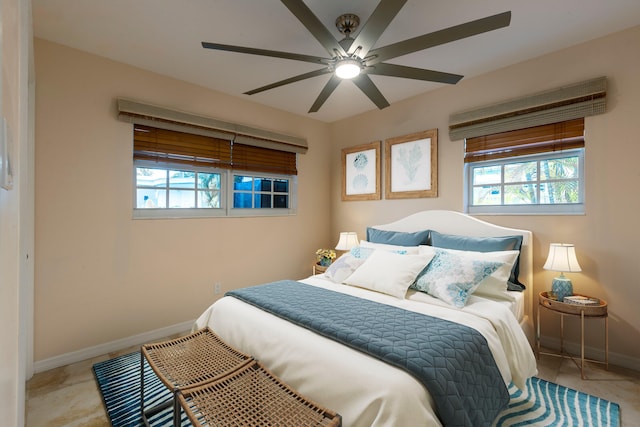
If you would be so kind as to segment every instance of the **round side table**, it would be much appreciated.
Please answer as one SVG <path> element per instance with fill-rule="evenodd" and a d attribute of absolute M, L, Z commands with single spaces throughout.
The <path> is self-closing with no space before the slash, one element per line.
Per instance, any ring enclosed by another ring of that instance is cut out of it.
<path fill-rule="evenodd" d="M 313 275 L 321 274 L 325 272 L 328 267 L 329 266 L 323 266 L 317 263 L 313 265 Z"/>
<path fill-rule="evenodd" d="M 606 301 L 599 299 L 599 304 L 576 304 L 560 302 L 549 297 L 547 292 L 541 292 L 539 296 L 537 310 L 536 346 L 538 358 L 542 354 L 571 358 L 581 371 L 581 378 L 585 380 L 584 371 L 584 365 L 586 361 L 604 364 L 608 370 L 608 306 Z M 599 318 L 604 319 L 605 325 L 605 360 L 601 361 L 590 359 L 585 359 L 584 351 L 585 331 L 585 318 Z M 554 313 L 560 314 L 560 353 L 546 353 L 540 351 L 540 306 Z M 564 350 L 564 316 L 569 316 L 580 317 L 581 342 L 580 359 L 580 363 L 571 355 Z"/>

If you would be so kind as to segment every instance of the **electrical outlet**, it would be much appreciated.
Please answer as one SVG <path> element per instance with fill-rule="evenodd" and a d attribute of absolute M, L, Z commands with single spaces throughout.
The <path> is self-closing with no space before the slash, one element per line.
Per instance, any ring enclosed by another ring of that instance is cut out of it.
<path fill-rule="evenodd" d="M 214 285 L 214 294 L 217 295 L 218 295 L 222 293 L 222 287 L 221 282 L 215 282 Z"/>

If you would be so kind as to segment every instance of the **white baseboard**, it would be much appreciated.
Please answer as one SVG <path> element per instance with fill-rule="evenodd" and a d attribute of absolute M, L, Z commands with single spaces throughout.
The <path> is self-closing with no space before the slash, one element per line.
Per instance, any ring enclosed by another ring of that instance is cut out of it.
<path fill-rule="evenodd" d="M 609 364 L 631 369 L 636 371 L 640 371 L 640 359 L 627 356 L 622 354 L 609 351 Z M 591 358 L 595 360 L 599 360 L 604 361 L 605 357 L 605 353 L 604 348 L 585 346 L 585 358 Z M 551 349 L 560 349 L 560 342 L 559 338 L 551 338 L 542 336 L 541 339 L 541 346 Z M 578 359 L 580 356 L 580 342 L 567 342 L 565 339 L 564 346 L 566 351 L 573 355 L 577 355 Z"/>
<path fill-rule="evenodd" d="M 34 372 L 37 373 L 78 362 L 134 346 L 140 345 L 162 339 L 175 334 L 179 334 L 190 331 L 194 323 L 193 320 L 178 324 L 117 340 L 91 347 L 42 360 L 34 362 Z"/>

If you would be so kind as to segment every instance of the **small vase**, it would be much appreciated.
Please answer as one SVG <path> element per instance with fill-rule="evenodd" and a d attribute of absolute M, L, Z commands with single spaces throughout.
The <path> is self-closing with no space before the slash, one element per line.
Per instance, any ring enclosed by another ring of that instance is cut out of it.
<path fill-rule="evenodd" d="M 321 266 L 325 266 L 326 267 L 330 265 L 331 264 L 331 260 L 328 258 L 320 258 L 319 263 Z"/>
<path fill-rule="evenodd" d="M 556 295 L 559 302 L 564 302 L 564 297 L 573 295 L 573 291 L 572 284 L 571 280 L 567 278 L 563 275 L 552 280 L 552 292 Z"/>

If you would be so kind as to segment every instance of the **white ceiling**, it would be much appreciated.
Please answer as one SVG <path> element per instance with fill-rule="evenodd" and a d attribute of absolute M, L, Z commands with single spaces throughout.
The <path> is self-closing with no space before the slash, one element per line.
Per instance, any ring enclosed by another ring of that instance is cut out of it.
<path fill-rule="evenodd" d="M 329 78 L 325 75 L 249 96 L 243 92 L 319 68 L 310 63 L 204 49 L 200 45 L 204 41 L 327 57 L 326 51 L 279 0 L 32 0 L 34 32 L 35 36 L 168 76 L 294 113 L 330 122 L 375 109 L 375 105 L 350 81 L 343 81 L 317 113 L 306 113 Z M 408 0 L 374 47 L 378 47 L 506 11 L 512 11 L 511 26 L 400 57 L 388 62 L 464 75 L 468 78 L 640 24 L 640 0 Z M 335 18 L 344 13 L 354 13 L 360 17 L 362 26 L 378 4 L 378 0 L 305 0 L 306 4 L 339 40 L 342 36 L 335 27 Z M 380 76 L 370 76 L 390 104 L 437 88 L 443 84 Z"/>

